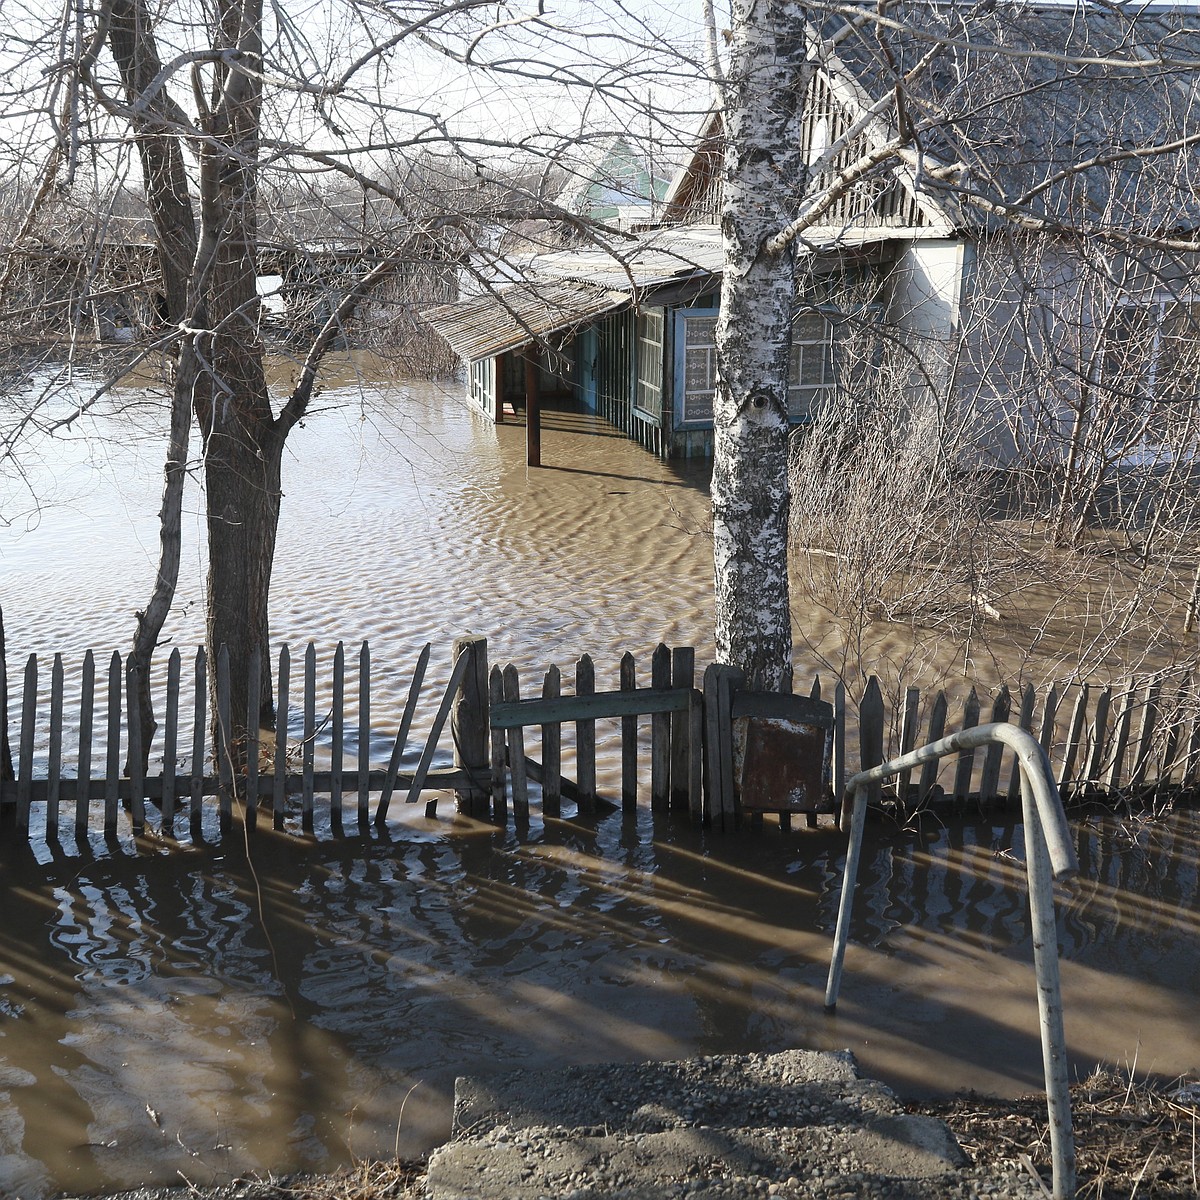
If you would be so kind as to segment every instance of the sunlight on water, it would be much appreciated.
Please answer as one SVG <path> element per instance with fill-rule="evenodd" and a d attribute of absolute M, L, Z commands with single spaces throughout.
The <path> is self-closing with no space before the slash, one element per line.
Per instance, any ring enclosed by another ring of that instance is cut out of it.
<path fill-rule="evenodd" d="M 243 1173 L 329 1167 L 356 1157 L 425 1151 L 446 1135 L 456 1074 L 602 1060 L 849 1045 L 870 1072 L 906 1091 L 1034 1091 L 1042 1084 L 1019 827 L 999 816 L 980 823 L 873 830 L 866 846 L 839 1013 L 821 1011 L 845 840 L 833 831 L 700 836 L 679 819 L 540 820 L 522 835 L 451 818 L 448 802 L 437 820 L 401 805 L 383 835 L 218 837 L 211 814 L 200 839 L 173 847 L 156 837 L 0 847 L 0 1193 L 31 1198 L 156 1182 L 201 1184 Z M 323 665 L 344 638 L 352 696 L 359 642 L 372 645 L 373 752 L 386 757 L 419 646 L 434 642 L 432 673 L 444 682 L 454 635 L 486 632 L 493 662 L 519 661 L 525 687 L 540 686 L 539 669 L 592 653 L 603 688 L 627 648 L 645 665 L 656 641 L 693 645 L 708 662 L 711 595 L 703 468 L 678 471 L 577 416 L 548 416 L 543 471 L 525 470 L 523 427 L 491 427 L 467 412 L 457 389 L 356 375 L 350 361 L 290 443 L 271 621 L 277 643 L 314 641 Z M 13 680 L 27 653 L 64 654 L 68 714 L 77 703 L 79 659 L 93 647 L 101 679 L 111 649 L 125 646 L 153 571 L 162 413 L 126 388 L 22 459 L 25 477 L 6 475 L 0 491 L 2 592 Z M 1200 969 L 1195 815 L 1153 823 L 1094 818 L 1077 829 L 1084 880 L 1060 897 L 1066 1019 L 1074 1071 L 1108 1059 L 1168 1075 L 1200 1067 L 1193 1008 Z M 201 638 L 203 565 L 199 486 L 192 482 L 180 599 L 167 633 L 187 651 Z"/>

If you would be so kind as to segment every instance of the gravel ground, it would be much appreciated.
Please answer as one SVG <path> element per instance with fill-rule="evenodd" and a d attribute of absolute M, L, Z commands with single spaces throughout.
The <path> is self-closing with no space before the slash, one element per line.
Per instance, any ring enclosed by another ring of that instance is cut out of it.
<path fill-rule="evenodd" d="M 1113 1073 L 1099 1073 L 1073 1089 L 1072 1104 L 1078 1156 L 1077 1200 L 1195 1200 L 1200 1194 L 1200 1082 L 1175 1081 L 1169 1084 L 1136 1083 Z M 1040 1200 L 1050 1194 L 1035 1172 L 1049 1181 L 1049 1148 L 1044 1097 L 1038 1095 L 1012 1101 L 970 1095 L 906 1105 L 908 1112 L 936 1116 L 947 1123 L 972 1162 L 952 1187 L 939 1186 L 938 1197 L 947 1200 Z M 216 1189 L 147 1189 L 119 1194 L 114 1200 L 424 1200 L 424 1166 L 420 1162 L 364 1163 L 332 1175 L 243 1180 Z M 858 1198 L 871 1193 L 847 1178 L 832 1191 L 802 1180 L 755 1186 L 746 1180 L 713 1181 L 712 1187 L 681 1189 L 680 1194 L 702 1200 L 731 1196 Z"/>

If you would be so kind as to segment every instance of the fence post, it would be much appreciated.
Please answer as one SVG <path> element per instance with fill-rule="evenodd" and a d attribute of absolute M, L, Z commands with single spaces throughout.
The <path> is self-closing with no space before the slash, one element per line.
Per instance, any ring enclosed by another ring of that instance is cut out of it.
<path fill-rule="evenodd" d="M 486 637 L 470 635 L 454 640 L 451 660 L 457 664 L 461 655 L 468 655 L 468 663 L 451 711 L 451 729 L 454 765 L 470 774 L 472 783 L 455 791 L 458 811 L 473 818 L 487 820 L 489 815 L 491 758 L 490 754 L 489 671 Z"/>
<path fill-rule="evenodd" d="M 0 607 L 0 781 L 11 781 L 15 779 L 9 736 L 8 716 L 7 667 L 2 607 Z"/>
<path fill-rule="evenodd" d="M 876 676 L 870 676 L 860 704 L 860 772 L 884 762 L 884 735 L 885 713 L 883 697 Z M 867 805 L 878 804 L 881 790 L 881 784 L 877 782 L 867 786 Z M 842 829 L 849 829 L 850 811 L 843 806 Z M 845 806 L 845 797 L 838 798 Z"/>
<path fill-rule="evenodd" d="M 557 817 L 561 815 L 562 776 L 561 771 L 561 722 L 551 722 L 541 725 L 542 761 L 543 772 L 542 783 L 542 808 L 544 817 Z M 557 665 L 552 664 L 546 671 L 542 692 L 543 699 L 558 699 L 561 695 L 561 673 Z"/>
<path fill-rule="evenodd" d="M 670 806 L 674 809 L 686 810 L 689 806 L 690 710 L 684 709 L 671 714 L 671 759 L 669 775 Z M 693 647 L 674 647 L 671 652 L 671 686 L 675 689 L 693 689 L 695 680 L 695 653 Z"/>

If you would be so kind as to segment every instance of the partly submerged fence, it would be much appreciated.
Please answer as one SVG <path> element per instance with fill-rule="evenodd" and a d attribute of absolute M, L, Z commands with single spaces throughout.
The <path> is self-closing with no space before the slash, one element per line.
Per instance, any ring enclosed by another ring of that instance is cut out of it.
<path fill-rule="evenodd" d="M 77 681 L 78 721 L 68 722 L 62 655 L 54 655 L 46 682 L 37 656 L 26 661 L 19 691 L 0 670 L 0 720 L 18 712 L 14 777 L 0 780 L 0 806 L 28 831 L 34 806 L 41 806 L 48 838 L 69 824 L 79 836 L 98 825 L 110 834 L 126 822 L 136 835 L 147 829 L 147 802 L 158 806 L 160 832 L 172 837 L 183 815 L 195 834 L 211 799 L 223 828 L 241 811 L 250 825 L 264 814 L 279 828 L 290 813 L 310 832 L 319 815 L 337 831 L 345 819 L 383 826 L 398 792 L 411 804 L 426 792 L 454 791 L 460 810 L 474 817 L 507 820 L 509 791 L 516 820 L 528 820 L 532 797 L 546 816 L 558 815 L 565 798 L 582 814 L 620 809 L 629 814 L 647 794 L 652 811 L 683 810 L 697 821 L 726 829 L 740 823 L 740 791 L 728 728 L 739 718 L 736 672 L 710 666 L 698 690 L 694 650 L 659 646 L 652 656 L 648 687 L 639 687 L 634 656 L 622 656 L 612 690 L 598 690 L 591 657 L 578 659 L 567 695 L 558 666 L 545 670 L 539 694 L 522 699 L 517 667 L 488 669 L 485 639 L 457 641 L 451 670 L 413 769 L 403 769 L 429 659 L 428 645 L 416 661 L 394 737 L 373 726 L 370 646 L 362 644 L 352 685 L 340 643 L 319 688 L 316 649 L 308 645 L 295 681 L 290 649 L 279 650 L 274 689 L 288 739 L 257 730 L 237 755 L 229 741 L 231 699 L 227 657 L 219 654 L 215 668 L 216 714 L 208 713 L 210 663 L 202 650 L 186 665 L 178 650 L 171 652 L 154 710 L 161 715 L 147 773 L 136 707 L 127 703 L 133 681 L 118 654 L 111 655 L 105 680 L 98 680 L 93 653 L 85 655 Z M 1195 789 L 1200 771 L 1200 719 L 1190 678 L 1170 688 L 1155 680 L 1098 689 L 1076 684 L 1039 693 L 1029 684 L 1015 697 L 1004 687 L 985 704 L 973 689 L 952 719 L 950 697 L 902 687 L 890 706 L 873 679 L 855 704 L 840 683 L 833 690 L 831 802 L 847 775 L 984 720 L 1012 722 L 1033 733 L 1051 756 L 1058 784 L 1068 801 L 1107 796 L 1139 801 Z M 994 746 L 900 776 L 885 802 L 900 810 L 970 801 L 1019 803 L 1019 773 Z M 448 723 L 454 765 L 434 765 Z M 262 664 L 251 663 L 249 692 L 257 697 Z M 598 787 L 598 758 L 618 786 Z M 597 743 L 597 721 L 616 723 Z M 529 736 L 540 743 L 540 759 L 527 751 Z M 781 824 L 792 815 L 780 804 Z"/>

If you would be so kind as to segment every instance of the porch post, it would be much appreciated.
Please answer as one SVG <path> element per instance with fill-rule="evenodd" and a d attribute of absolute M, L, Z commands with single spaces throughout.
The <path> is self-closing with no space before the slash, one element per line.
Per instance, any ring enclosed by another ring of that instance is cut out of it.
<path fill-rule="evenodd" d="M 541 420 L 538 373 L 537 347 L 535 345 L 525 352 L 525 381 L 527 437 L 527 467 L 541 467 Z"/>

